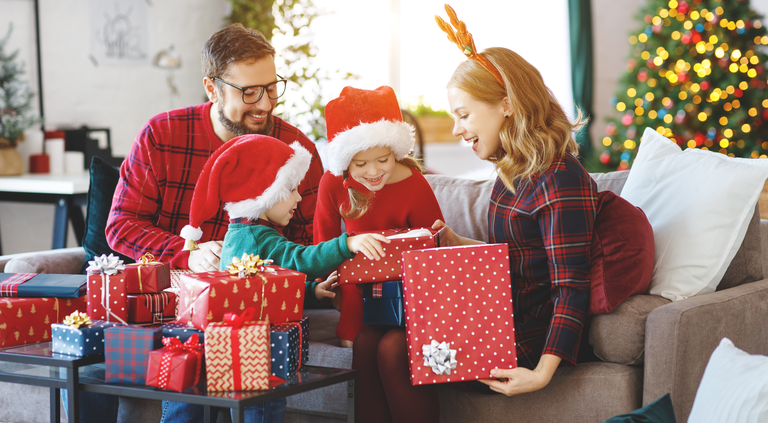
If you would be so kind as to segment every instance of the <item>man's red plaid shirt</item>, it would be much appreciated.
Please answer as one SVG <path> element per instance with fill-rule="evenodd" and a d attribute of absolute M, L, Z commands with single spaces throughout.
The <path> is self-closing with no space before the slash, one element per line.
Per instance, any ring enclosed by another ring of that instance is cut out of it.
<path fill-rule="evenodd" d="M 575 365 L 579 344 L 588 311 L 590 279 L 589 270 L 590 248 L 596 211 L 597 197 L 596 184 L 574 156 L 556 157 L 550 168 L 529 181 L 520 181 L 515 194 L 511 193 L 499 179 L 494 186 L 489 207 L 489 239 L 491 243 L 507 243 L 509 247 L 518 360 L 523 367 L 535 367 L 542 354 L 553 354 Z"/>
<path fill-rule="evenodd" d="M 189 252 L 183 251 L 184 239 L 179 236 L 181 229 L 188 223 L 191 200 L 198 177 L 208 159 L 223 143 L 215 134 L 209 117 L 212 104 L 209 102 L 201 105 L 178 109 L 157 115 L 149 121 L 138 135 L 130 153 L 120 169 L 120 180 L 116 189 L 106 229 L 107 241 L 115 251 L 138 260 L 146 252 L 152 253 L 159 261 L 170 262 L 173 268 L 188 268 Z M 311 166 L 298 188 L 302 198 L 291 222 L 283 231 L 288 239 L 306 245 L 312 245 L 314 211 L 319 183 L 324 171 L 314 143 L 296 128 L 277 117 L 273 117 L 275 124 L 271 136 L 289 144 L 297 141 L 312 154 Z M 199 242 L 224 239 L 229 220 L 221 202 L 216 216 L 202 224 L 203 235 Z"/>

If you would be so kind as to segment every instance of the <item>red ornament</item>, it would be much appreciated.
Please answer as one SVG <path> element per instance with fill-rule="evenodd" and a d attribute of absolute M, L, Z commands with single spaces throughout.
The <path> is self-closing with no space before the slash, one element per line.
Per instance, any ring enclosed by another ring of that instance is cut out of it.
<path fill-rule="evenodd" d="M 686 45 L 690 43 L 691 39 L 691 33 L 689 32 L 685 32 L 682 37 L 681 40 L 682 43 Z"/>
<path fill-rule="evenodd" d="M 768 120 L 768 110 L 763 110 L 761 115 L 764 120 Z"/>
<path fill-rule="evenodd" d="M 703 144 L 705 140 L 705 136 L 701 132 L 697 132 L 694 137 L 694 141 L 695 141 L 697 147 L 699 147 Z"/>
<path fill-rule="evenodd" d="M 687 13 L 688 9 L 688 5 L 685 1 L 678 3 L 677 9 L 678 11 L 678 13 L 685 14 Z"/>
<path fill-rule="evenodd" d="M 603 152 L 600 156 L 600 162 L 604 164 L 604 165 L 608 165 L 610 163 L 611 159 L 611 157 L 609 153 L 607 152 Z"/>
<path fill-rule="evenodd" d="M 606 127 L 606 133 L 609 135 L 614 135 L 616 132 L 616 128 L 614 124 L 613 123 L 609 123 Z"/>
<path fill-rule="evenodd" d="M 627 113 L 622 118 L 622 123 L 624 126 L 628 126 L 632 124 L 633 118 L 631 114 Z"/>
<path fill-rule="evenodd" d="M 701 36 L 698 32 L 694 31 L 692 31 L 692 34 L 691 39 L 693 43 L 697 43 L 701 41 Z"/>
<path fill-rule="evenodd" d="M 684 83 L 689 81 L 689 77 L 686 73 L 682 72 L 681 72 L 677 74 L 678 78 L 678 80 L 680 83 Z"/>
<path fill-rule="evenodd" d="M 742 97 L 743 95 L 743 91 L 741 89 L 737 89 L 734 91 L 734 95 L 738 98 Z"/>
<path fill-rule="evenodd" d="M 647 72 L 644 70 L 642 70 L 638 73 L 637 78 L 640 82 L 645 82 L 647 79 Z"/>
<path fill-rule="evenodd" d="M 704 81 L 700 84 L 700 88 L 705 91 L 709 89 L 710 85 L 707 81 Z"/>

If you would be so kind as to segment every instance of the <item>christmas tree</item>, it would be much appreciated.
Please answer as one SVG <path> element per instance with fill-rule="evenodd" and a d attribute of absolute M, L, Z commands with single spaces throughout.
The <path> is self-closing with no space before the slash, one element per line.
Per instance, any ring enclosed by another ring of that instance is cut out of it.
<path fill-rule="evenodd" d="M 604 164 L 620 170 L 629 169 L 637 151 L 645 127 L 653 128 L 682 147 L 716 151 L 734 157 L 764 158 L 768 152 L 768 76 L 765 69 L 766 55 L 761 49 L 768 41 L 761 16 L 751 9 L 748 0 L 715 0 L 667 1 L 651 0 L 638 14 L 643 23 L 639 31 L 630 35 L 631 55 L 627 63 L 626 74 L 620 79 L 620 87 L 611 103 L 619 114 L 610 119 L 602 143 L 605 147 L 599 159 Z"/>
<path fill-rule="evenodd" d="M 12 31 L 12 25 L 9 25 L 8 33 L 0 42 L 0 147 L 15 146 L 17 142 L 22 136 L 25 130 L 39 122 L 39 118 L 32 112 L 31 101 L 34 95 L 30 90 L 28 84 L 20 79 L 24 72 L 24 67 L 23 63 L 15 61 L 19 51 L 15 51 L 10 54 L 6 54 L 6 46 Z"/>

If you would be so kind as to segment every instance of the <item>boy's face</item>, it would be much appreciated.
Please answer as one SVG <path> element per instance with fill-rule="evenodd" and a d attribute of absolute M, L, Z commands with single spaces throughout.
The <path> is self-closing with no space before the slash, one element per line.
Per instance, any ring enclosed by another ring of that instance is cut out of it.
<path fill-rule="evenodd" d="M 302 198 L 297 189 L 293 189 L 290 194 L 289 197 L 279 202 L 264 213 L 260 218 L 271 222 L 281 226 L 285 226 L 289 223 L 293 216 L 298 204 L 302 199 Z"/>
<path fill-rule="evenodd" d="M 371 191 L 375 192 L 380 190 L 387 184 L 395 170 L 396 163 L 394 154 L 390 148 L 386 147 L 374 147 L 356 154 L 351 161 L 349 167 L 349 174 L 358 182 Z"/>

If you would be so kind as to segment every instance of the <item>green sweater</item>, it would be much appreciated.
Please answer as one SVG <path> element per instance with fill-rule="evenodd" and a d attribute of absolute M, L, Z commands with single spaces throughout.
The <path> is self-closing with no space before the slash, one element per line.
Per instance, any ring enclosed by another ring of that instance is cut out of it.
<path fill-rule="evenodd" d="M 273 259 L 273 264 L 307 274 L 307 282 L 305 288 L 305 302 L 314 304 L 318 301 L 314 293 L 317 282 L 313 279 L 325 277 L 345 261 L 355 256 L 347 247 L 347 237 L 346 233 L 334 239 L 311 246 L 306 246 L 292 242 L 284 237 L 275 229 L 268 226 L 257 224 L 230 223 L 224 241 L 221 255 L 220 268 L 225 271 L 227 265 L 231 264 L 233 257 L 241 257 L 244 253 L 258 255 L 262 259 Z"/>

